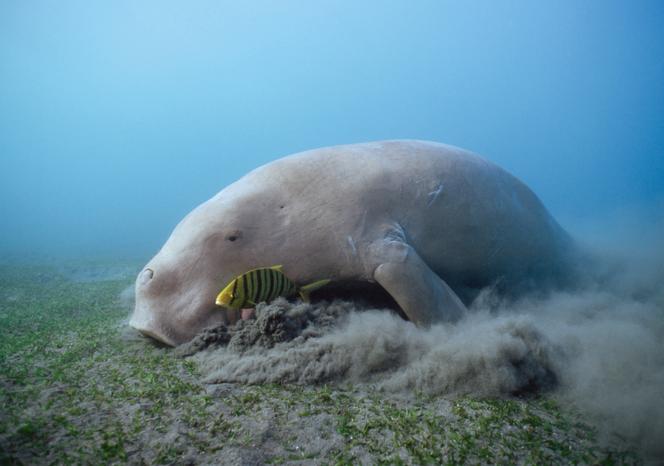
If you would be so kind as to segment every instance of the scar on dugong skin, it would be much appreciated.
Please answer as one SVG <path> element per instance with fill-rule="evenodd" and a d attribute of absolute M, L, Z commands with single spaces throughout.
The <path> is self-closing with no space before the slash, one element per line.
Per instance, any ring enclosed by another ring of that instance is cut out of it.
<path fill-rule="evenodd" d="M 254 268 L 283 264 L 283 270 L 295 283 L 307 283 L 330 277 L 338 292 L 373 289 L 389 295 L 407 318 L 421 327 L 438 322 L 453 322 L 463 315 L 474 290 L 499 282 L 504 290 L 514 293 L 525 286 L 559 283 L 566 275 L 573 241 L 549 214 L 535 194 L 520 181 L 488 160 L 459 148 L 433 142 L 398 140 L 320 148 L 288 156 L 253 170 L 189 213 L 176 227 L 157 255 L 145 267 L 136 280 L 136 305 L 129 325 L 169 345 L 183 344 L 207 326 L 236 322 L 240 317 L 239 311 L 220 312 L 214 301 L 219 288 L 234 277 Z"/>

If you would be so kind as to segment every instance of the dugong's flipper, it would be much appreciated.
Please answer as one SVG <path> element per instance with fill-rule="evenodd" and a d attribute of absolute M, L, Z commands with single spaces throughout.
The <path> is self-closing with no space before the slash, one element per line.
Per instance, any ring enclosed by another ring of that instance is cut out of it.
<path fill-rule="evenodd" d="M 377 267 L 374 272 L 374 279 L 390 294 L 412 322 L 419 326 L 428 326 L 437 322 L 452 322 L 460 318 L 468 310 L 453 290 L 436 274 L 432 271 L 411 246 L 404 241 L 392 239 L 386 241 L 382 241 L 380 246 L 374 244 L 374 253 L 382 249 L 386 260 Z"/>

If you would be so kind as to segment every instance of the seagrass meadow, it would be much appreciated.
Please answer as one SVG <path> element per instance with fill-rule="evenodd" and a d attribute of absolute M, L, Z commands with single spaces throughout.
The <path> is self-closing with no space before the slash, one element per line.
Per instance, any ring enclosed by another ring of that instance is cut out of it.
<path fill-rule="evenodd" d="M 86 262 L 63 265 L 3 265 L 0 271 L 0 457 L 3 464 L 405 464 L 519 463 L 558 464 L 639 464 L 642 460 L 633 448 L 599 443 L 597 433 L 574 409 L 562 408 L 556 398 L 546 395 L 487 397 L 389 393 L 372 387 L 341 382 L 303 385 L 294 383 L 204 383 L 195 359 L 136 335 L 126 327 L 128 307 L 127 291 L 140 264 Z"/>

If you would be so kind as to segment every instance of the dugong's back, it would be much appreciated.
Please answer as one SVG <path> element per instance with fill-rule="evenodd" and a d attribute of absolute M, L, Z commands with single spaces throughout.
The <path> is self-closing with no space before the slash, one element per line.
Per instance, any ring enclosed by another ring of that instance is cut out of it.
<path fill-rule="evenodd" d="M 479 156 L 455 147 L 431 142 L 407 140 L 347 145 L 311 150 L 281 159 L 251 172 L 245 181 L 263 184 L 269 193 L 273 186 L 284 192 L 297 216 L 300 229 L 320 236 L 317 240 L 323 250 L 334 251 L 335 261 L 341 256 L 348 256 L 349 275 L 356 274 L 358 265 L 368 277 L 376 265 L 364 252 L 366 246 L 399 230 L 429 266 L 449 284 L 477 288 L 501 279 L 505 283 L 544 278 L 559 279 L 563 262 L 572 246 L 568 236 L 550 215 L 536 196 L 527 186 L 501 168 Z M 353 256 L 362 263 L 353 264 Z"/>

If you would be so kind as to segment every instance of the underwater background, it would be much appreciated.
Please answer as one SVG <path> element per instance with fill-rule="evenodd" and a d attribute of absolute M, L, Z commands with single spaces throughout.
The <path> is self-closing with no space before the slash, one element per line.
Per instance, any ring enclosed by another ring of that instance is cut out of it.
<path fill-rule="evenodd" d="M 0 464 L 357 464 L 362 463 L 661 464 L 664 453 L 664 196 L 664 2 L 658 1 L 316 1 L 0 1 Z M 162 347 L 127 327 L 136 275 L 187 212 L 252 169 L 285 155 L 322 146 L 398 138 L 428 139 L 462 147 L 490 159 L 526 183 L 570 234 L 602 260 L 601 280 L 588 286 L 507 302 L 485 289 L 458 324 L 420 329 L 390 313 L 345 302 L 306 304 L 281 300 L 258 306 L 256 319 L 207 330 L 176 350 Z"/>
<path fill-rule="evenodd" d="M 527 183 L 565 227 L 626 211 L 648 219 L 661 214 L 664 178 L 664 5 L 658 1 L 482 1 L 460 2 L 434 1 L 251 1 L 140 1 L 95 2 L 70 0 L 30 2 L 5 1 L 0 4 L 0 217 L 2 227 L 0 258 L 102 256 L 147 258 L 161 246 L 176 223 L 195 206 L 253 168 L 287 154 L 321 146 L 395 138 L 429 139 L 459 146 L 484 155 Z"/>

